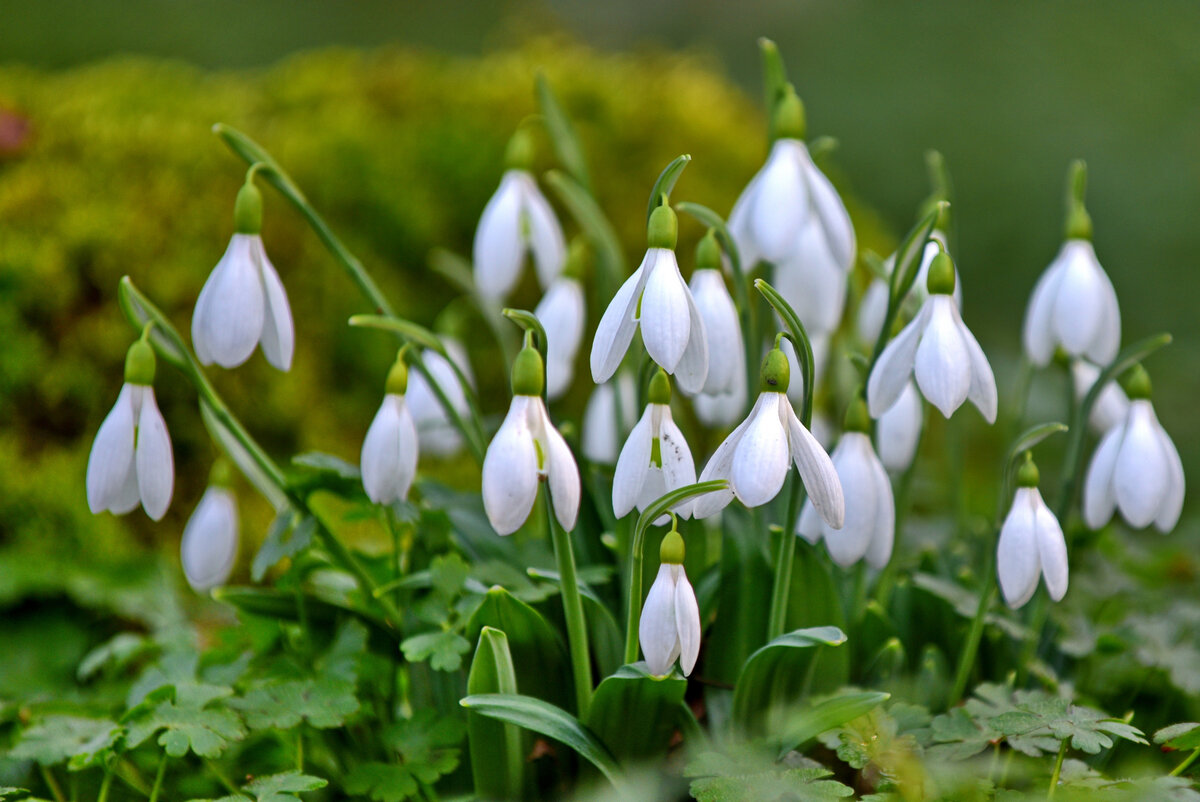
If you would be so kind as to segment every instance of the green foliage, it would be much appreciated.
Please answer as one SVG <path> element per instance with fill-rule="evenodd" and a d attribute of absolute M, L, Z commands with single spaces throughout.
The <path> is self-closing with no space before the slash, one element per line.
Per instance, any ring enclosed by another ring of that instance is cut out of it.
<path fill-rule="evenodd" d="M 298 794 L 323 788 L 328 784 L 326 780 L 296 771 L 282 773 L 256 778 L 242 787 L 243 794 L 227 796 L 212 801 L 193 800 L 193 802 L 238 802 L 249 798 L 255 802 L 300 802 L 301 798 Z"/>
<path fill-rule="evenodd" d="M 777 761 L 773 755 L 750 746 L 739 746 L 720 752 L 702 752 L 687 763 L 685 774 L 693 779 L 690 786 L 691 794 L 701 802 L 756 802 L 760 800 L 796 800 L 800 802 L 817 802 L 853 796 L 853 789 L 831 779 L 832 771 L 804 759 Z"/>

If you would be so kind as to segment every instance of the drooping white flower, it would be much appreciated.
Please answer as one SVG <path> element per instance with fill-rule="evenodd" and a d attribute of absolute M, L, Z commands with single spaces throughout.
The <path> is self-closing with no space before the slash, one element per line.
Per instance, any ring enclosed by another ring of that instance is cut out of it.
<path fill-rule="evenodd" d="M 1023 333 L 1023 341 L 1027 355 L 1036 366 L 1048 365 L 1059 346 L 1070 356 L 1083 357 L 1104 365 L 1115 357 L 1120 343 L 1120 314 L 1115 291 L 1110 280 L 1098 262 L 1091 242 L 1079 238 L 1065 241 L 1058 255 L 1037 282 L 1028 306 Z"/>
<path fill-rule="evenodd" d="M 798 418 L 785 393 L 788 382 L 787 359 L 777 347 L 768 354 L 763 366 L 763 389 L 748 417 L 722 443 L 702 471 L 699 482 L 723 478 L 729 481 L 729 488 L 703 495 L 696 500 L 692 514 L 698 518 L 708 517 L 721 510 L 735 497 L 747 507 L 756 507 L 773 499 L 783 486 L 790 464 L 794 461 L 810 497 L 821 516 L 835 528 L 842 527 L 845 511 L 841 486 L 835 469 L 828 455 Z"/>
<path fill-rule="evenodd" d="M 545 288 L 560 274 L 566 259 L 566 245 L 561 226 L 529 170 L 532 162 L 532 144 L 527 131 L 518 130 L 510 141 L 507 159 L 509 169 L 504 173 L 498 188 L 485 207 L 476 230 L 473 249 L 474 275 L 477 288 L 483 297 L 496 301 L 505 299 L 517 282 L 527 253 L 531 254 L 540 283 Z"/>
<path fill-rule="evenodd" d="M 507 535 L 517 530 L 526 520 L 534 504 L 541 480 L 546 479 L 555 516 L 565 530 L 574 529 L 581 498 L 580 476 L 574 457 L 564 439 L 551 422 L 541 396 L 544 373 L 540 354 L 527 344 L 518 356 L 513 372 L 513 397 L 509 411 L 487 450 L 482 468 L 482 493 L 486 515 L 498 534 Z"/>
<path fill-rule="evenodd" d="M 1022 467 L 1019 483 L 1012 505 L 1000 532 L 997 548 L 997 567 L 999 583 L 1006 602 L 1013 609 L 1019 608 L 1031 599 L 1037 587 L 1039 576 L 1044 577 L 1047 590 L 1053 600 L 1060 601 L 1068 588 L 1068 565 L 1066 544 L 1060 524 L 1044 502 L 1037 487 L 1037 472 L 1031 461 Z"/>
<path fill-rule="evenodd" d="M 455 427 L 449 415 L 423 374 L 415 371 L 410 375 L 406 397 L 407 406 L 417 430 L 420 452 L 437 456 L 450 456 L 461 450 L 463 443 L 461 432 Z M 421 357 L 431 377 L 461 417 L 469 414 L 466 392 L 452 364 L 434 350 L 426 349 L 421 352 Z M 461 344 L 451 338 L 442 338 L 442 343 L 450 357 L 470 383 L 474 381 L 466 351 Z"/>
<path fill-rule="evenodd" d="M 408 379 L 408 372 L 402 351 L 388 374 L 384 399 L 367 433 L 362 447 L 360 463 L 364 490 L 373 503 L 388 504 L 398 500 L 405 500 L 415 476 L 418 458 L 418 438 L 416 426 L 407 406 L 405 395 Z"/>
<path fill-rule="evenodd" d="M 726 394 L 709 395 L 703 392 L 696 395 L 692 398 L 693 408 L 697 418 L 702 424 L 708 427 L 724 427 L 735 423 L 741 415 L 746 403 L 746 388 L 744 379 L 735 384 L 735 388 L 733 392 Z"/>
<path fill-rule="evenodd" d="M 203 365 L 215 363 L 226 368 L 233 368 L 245 362 L 260 343 L 265 357 L 271 365 L 282 371 L 290 370 L 294 347 L 294 332 L 292 316 L 286 293 L 278 274 L 267 257 L 259 231 L 261 226 L 261 195 L 249 180 L 239 192 L 235 209 L 235 232 L 226 251 L 206 281 L 197 300 L 192 319 L 192 340 L 197 357 Z"/>
<path fill-rule="evenodd" d="M 582 425 L 581 450 L 586 458 L 595 463 L 610 465 L 616 463 L 623 439 L 632 430 L 636 415 L 636 388 L 632 379 L 627 373 L 621 373 L 612 381 L 596 386 L 586 404 Z"/>
<path fill-rule="evenodd" d="M 907 470 L 915 457 L 923 426 L 924 409 L 920 395 L 914 382 L 909 379 L 895 403 L 878 418 L 876 425 L 876 440 L 879 459 L 887 470 L 895 472 Z"/>
<path fill-rule="evenodd" d="M 802 231 L 793 250 L 780 260 L 773 263 L 772 284 L 794 309 L 810 336 L 826 336 L 836 330 L 841 320 L 848 286 L 849 271 L 836 262 L 825 243 L 819 238 L 819 228 L 810 222 Z"/>
<path fill-rule="evenodd" d="M 857 331 L 863 343 L 873 345 L 880 335 L 886 316 L 889 293 L 889 282 L 877 276 L 872 279 L 860 301 L 857 313 Z M 915 312 L 924 302 L 928 296 L 927 284 L 929 268 L 935 256 L 947 247 L 946 235 L 942 230 L 934 229 L 924 248 L 920 264 L 913 285 L 900 307 Z M 962 305 L 961 286 L 957 274 L 953 295 L 955 303 L 961 313 Z M 896 255 L 892 253 L 882 264 L 889 280 L 894 269 Z"/>
<path fill-rule="evenodd" d="M 552 400 L 559 398 L 569 389 L 573 376 L 575 357 L 584 334 L 586 307 L 583 288 L 576 278 L 564 275 L 553 280 L 534 313 L 545 329 L 547 341 L 547 354 L 546 377 L 548 398 Z"/>
<path fill-rule="evenodd" d="M 639 639 L 650 673 L 659 676 L 667 674 L 678 658 L 682 672 L 686 677 L 693 670 L 699 653 L 701 630 L 698 602 L 683 566 L 683 541 L 677 531 L 673 530 L 664 537 L 660 552 L 662 561 L 660 569 L 644 603 L 639 621 Z"/>
<path fill-rule="evenodd" d="M 694 407 L 698 418 L 707 426 L 725 426 L 734 423 L 742 413 L 746 398 L 746 372 L 744 343 L 737 310 L 726 286 L 720 265 L 721 253 L 715 236 L 711 230 L 702 240 L 697 249 L 697 266 L 690 281 L 689 286 L 703 322 L 707 340 L 721 350 L 721 358 L 710 359 L 709 369 L 702 391 L 694 396 Z"/>
<path fill-rule="evenodd" d="M 1089 416 L 1090 427 L 1097 434 L 1102 435 L 1114 426 L 1125 420 L 1130 403 L 1128 398 L 1115 380 L 1111 380 L 1099 393 L 1094 403 Z M 1077 402 L 1081 403 L 1099 377 L 1102 370 L 1085 359 L 1072 360 L 1071 367 L 1072 378 Z"/>
<path fill-rule="evenodd" d="M 683 281 L 674 252 L 677 224 L 675 213 L 669 206 L 661 205 L 652 212 L 648 228 L 648 250 L 640 266 L 617 291 L 601 319 L 594 338 L 590 361 L 592 376 L 596 383 L 607 381 L 617 370 L 632 340 L 634 332 L 640 327 L 647 352 L 658 365 L 676 377 L 684 392 L 696 393 L 704 387 L 709 367 L 708 345 L 703 321 L 688 285 Z"/>
<path fill-rule="evenodd" d="M 126 361 L 125 382 L 114 405 L 97 432 L 89 457 L 86 480 L 89 507 L 94 514 L 106 510 L 118 515 L 130 512 L 140 504 L 152 520 L 160 520 L 167 512 L 173 491 L 174 469 L 172 446 L 166 424 L 158 408 L 152 384 L 155 370 L 154 355 L 145 335 L 130 348 Z"/>
<path fill-rule="evenodd" d="M 998 403 L 995 379 L 986 357 L 975 338 L 965 325 L 951 295 L 954 285 L 953 263 L 943 251 L 931 265 L 929 283 L 930 294 L 918 314 L 885 348 L 875 365 L 868 380 L 868 404 L 872 417 L 879 417 L 899 399 L 911 375 L 915 377 L 922 394 L 948 418 L 968 397 L 988 422 L 994 422 Z"/>
<path fill-rule="evenodd" d="M 895 512 L 893 494 L 889 479 L 865 432 L 870 423 L 865 406 L 861 401 L 855 401 L 847 417 L 847 428 L 831 456 L 845 499 L 845 518 L 841 528 L 833 528 L 817 514 L 811 500 L 806 501 L 797 524 L 797 532 L 814 545 L 823 538 L 832 560 L 845 568 L 865 557 L 872 568 L 883 569 L 890 558 L 894 539 Z"/>
<path fill-rule="evenodd" d="M 180 547 L 182 568 L 189 585 L 199 593 L 223 584 L 228 580 L 238 553 L 239 525 L 236 497 L 226 486 L 210 485 L 185 526 Z"/>
<path fill-rule="evenodd" d="M 1181 513 L 1185 492 L 1185 483 L 1182 465 L 1178 451 L 1158 420 L 1150 399 L 1150 382 L 1144 371 L 1139 366 L 1125 387 L 1131 402 L 1124 420 L 1105 434 L 1095 452 L 1088 470 L 1083 491 L 1083 511 L 1085 522 L 1094 530 L 1108 523 L 1116 507 L 1130 526 L 1140 529 L 1153 523 L 1164 534 L 1174 528 Z"/>
<path fill-rule="evenodd" d="M 612 497 L 614 514 L 619 518 L 628 514 L 636 505 L 640 512 L 666 493 L 696 482 L 695 464 L 686 440 L 672 418 L 670 407 L 670 382 L 661 368 L 651 381 L 648 403 L 642 416 L 631 432 L 621 451 L 615 467 Z M 690 517 L 692 502 L 686 500 L 672 509 L 682 517 Z M 654 522 L 661 525 L 667 521 L 664 515 Z"/>

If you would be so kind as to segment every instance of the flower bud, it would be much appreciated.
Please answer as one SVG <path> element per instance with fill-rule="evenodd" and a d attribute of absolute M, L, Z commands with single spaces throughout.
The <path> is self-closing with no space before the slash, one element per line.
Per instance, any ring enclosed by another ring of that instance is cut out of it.
<path fill-rule="evenodd" d="M 695 269 L 721 269 L 721 259 L 722 251 L 714 230 L 710 228 L 706 234 L 702 237 L 697 246 L 695 258 Z"/>
<path fill-rule="evenodd" d="M 791 84 L 787 84 L 783 93 L 771 111 L 770 129 L 772 141 L 783 138 L 801 140 L 805 139 L 806 131 L 806 118 L 804 106 Z"/>
<path fill-rule="evenodd" d="M 544 367 L 542 359 L 538 351 L 528 343 L 522 349 L 515 360 L 512 373 L 512 390 L 514 395 L 531 396 L 540 396 L 544 386 Z"/>
<path fill-rule="evenodd" d="M 1023 462 L 1018 471 L 1017 480 L 1018 487 L 1030 488 L 1034 488 L 1038 487 L 1040 480 L 1040 475 L 1035 463 L 1033 462 L 1031 452 L 1027 451 Z"/>
<path fill-rule="evenodd" d="M 683 564 L 685 557 L 685 547 L 684 540 L 675 527 L 673 519 L 673 525 L 671 531 L 666 534 L 660 544 L 660 562 L 668 564 Z"/>
<path fill-rule="evenodd" d="M 1123 374 L 1119 381 L 1127 396 L 1131 401 L 1151 398 L 1152 392 L 1152 386 L 1148 374 L 1140 363 L 1136 363 Z"/>
<path fill-rule="evenodd" d="M 505 164 L 507 169 L 513 169 L 525 171 L 531 171 L 535 155 L 535 145 L 527 126 L 520 126 L 508 142 L 505 155 Z"/>
<path fill-rule="evenodd" d="M 234 214 L 234 220 L 235 232 L 241 234 L 259 234 L 262 226 L 262 208 L 263 204 L 261 194 L 253 182 L 253 174 L 249 174 L 245 182 L 236 196 Z"/>
<path fill-rule="evenodd" d="M 676 247 L 678 223 L 676 214 L 665 202 L 665 195 L 664 202 L 655 208 L 650 216 L 647 231 L 647 248 L 662 248 L 672 250 Z"/>
<path fill-rule="evenodd" d="M 857 396 L 848 406 L 844 421 L 844 431 L 849 432 L 869 433 L 871 421 L 865 400 Z"/>
<path fill-rule="evenodd" d="M 790 369 L 787 358 L 780 348 L 776 347 L 769 351 L 762 363 L 760 392 L 767 392 L 786 393 L 790 380 Z"/>
<path fill-rule="evenodd" d="M 391 395 L 403 395 L 407 392 L 408 376 L 408 370 L 405 361 L 406 346 L 399 351 L 396 359 L 387 376 L 385 386 L 385 393 Z"/>
<path fill-rule="evenodd" d="M 1093 228 L 1091 218 L 1085 207 L 1084 200 L 1086 189 L 1086 164 L 1081 160 L 1076 160 L 1071 165 L 1068 182 L 1067 215 L 1065 229 L 1065 238 L 1070 239 L 1081 239 L 1091 241 L 1093 234 Z"/>
<path fill-rule="evenodd" d="M 648 402 L 652 404 L 666 405 L 670 403 L 671 393 L 671 388 L 669 376 L 661 367 L 655 373 L 649 384 L 648 395 Z"/>
<path fill-rule="evenodd" d="M 954 263 L 950 256 L 945 251 L 941 251 L 935 256 L 930 265 L 927 278 L 927 290 L 931 294 L 953 295 L 956 281 Z"/>
<path fill-rule="evenodd" d="M 153 385 L 156 372 L 156 358 L 152 347 L 148 341 L 148 326 L 143 336 L 129 347 L 125 362 L 125 382 L 129 384 L 148 386 Z"/>

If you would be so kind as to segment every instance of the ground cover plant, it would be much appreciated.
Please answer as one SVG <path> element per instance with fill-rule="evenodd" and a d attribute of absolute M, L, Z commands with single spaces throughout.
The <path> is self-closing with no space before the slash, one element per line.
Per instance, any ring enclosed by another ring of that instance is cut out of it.
<path fill-rule="evenodd" d="M 955 212 L 949 166 L 929 153 L 930 194 L 889 256 L 862 247 L 851 215 L 827 175 L 835 142 L 807 136 L 806 114 L 773 43 L 763 40 L 766 160 L 723 214 L 687 198 L 687 177 L 706 168 L 684 154 L 646 176 L 636 215 L 646 234 L 636 269 L 598 197 L 612 165 L 593 162 L 576 133 L 572 110 L 543 75 L 533 80 L 530 114 L 513 132 L 470 246 L 452 242 L 437 262 L 458 313 L 429 326 L 403 314 L 282 163 L 246 132 L 218 123 L 212 133 L 247 169 L 232 205 L 233 234 L 181 326 L 127 275 L 106 310 L 131 324 L 123 379 L 108 383 L 114 404 L 94 435 L 83 485 L 92 512 L 164 518 L 174 501 L 172 420 L 158 410 L 155 387 L 184 388 L 220 454 L 179 544 L 185 581 L 237 613 L 237 623 L 199 636 L 167 609 L 161 626 L 117 632 L 78 663 L 76 693 L 32 694 L 3 705 L 5 799 L 577 798 L 818 799 L 1197 798 L 1188 774 L 1200 747 L 1195 717 L 1197 604 L 1174 594 L 1136 529 L 1174 530 L 1186 495 L 1180 456 L 1155 414 L 1150 374 L 1170 334 L 1123 343 L 1118 297 L 1093 246 L 1083 163 L 1068 167 L 1064 240 L 1019 318 L 1024 360 L 1002 386 L 969 327 L 970 268 L 954 263 Z M 357 463 L 321 451 L 286 455 L 265 447 L 220 390 L 220 376 L 257 357 L 284 373 L 306 346 L 307 316 L 293 315 L 287 267 L 276 268 L 263 220 L 296 214 L 329 252 L 321 268 L 348 281 L 362 299 L 347 323 L 364 348 L 387 349 L 373 373 L 331 370 L 337 380 L 378 386 L 378 413 L 361 421 Z M 276 511 L 243 584 L 227 584 L 240 550 L 239 495 L 254 491 Z M 1046 417 L 1025 403 L 1044 373 L 1063 398 Z M 476 372 L 499 364 L 512 392 L 480 392 Z M 583 385 L 587 403 L 565 415 L 563 399 Z M 384 540 L 363 544 L 354 535 L 368 525 Z"/>

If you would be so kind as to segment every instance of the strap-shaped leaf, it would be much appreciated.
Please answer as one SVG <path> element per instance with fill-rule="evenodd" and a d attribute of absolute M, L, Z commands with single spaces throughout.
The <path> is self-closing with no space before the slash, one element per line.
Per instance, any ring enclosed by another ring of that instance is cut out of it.
<path fill-rule="evenodd" d="M 838 627 L 817 627 L 796 630 L 783 635 L 754 652 L 745 663 L 735 686 L 732 715 L 733 721 L 748 732 L 761 724 L 763 715 L 795 701 L 803 695 L 811 681 L 810 672 L 817 647 L 838 646 L 846 642 L 846 635 Z"/>
<path fill-rule="evenodd" d="M 683 171 L 691 160 L 691 156 L 686 153 L 676 158 L 666 166 L 656 181 L 649 196 L 646 217 L 648 224 L 650 216 L 656 207 L 662 203 L 663 198 L 669 196 Z"/>
<path fill-rule="evenodd" d="M 869 712 L 890 698 L 890 694 L 882 692 L 859 692 L 844 694 L 823 700 L 809 708 L 787 718 L 784 727 L 785 734 L 779 739 L 779 754 L 781 759 L 789 752 L 822 733 L 844 724 Z"/>
<path fill-rule="evenodd" d="M 657 677 L 650 674 L 644 662 L 623 666 L 601 682 L 594 695 L 586 719 L 586 724 L 620 761 L 644 762 L 665 753 L 678 723 L 678 710 L 687 687 L 687 680 L 676 674 L 666 677 Z"/>
<path fill-rule="evenodd" d="M 519 799 L 523 796 L 525 750 L 521 731 L 516 725 L 495 720 L 473 712 L 468 712 L 468 738 L 475 793 L 479 799 Z M 485 626 L 481 631 L 467 681 L 467 692 L 472 695 L 491 694 L 516 695 L 519 689 L 506 635 L 503 631 Z"/>
<path fill-rule="evenodd" d="M 591 186 L 583 150 L 569 118 L 563 109 L 544 74 L 539 72 L 536 79 L 536 91 L 539 107 L 557 159 L 580 186 L 590 193 Z"/>
<path fill-rule="evenodd" d="M 776 311 L 786 328 L 786 333 L 792 341 L 798 356 L 803 374 L 804 396 L 800 418 L 805 428 L 811 428 L 812 404 L 814 385 L 814 358 L 811 344 L 805 328 L 792 307 L 765 279 L 755 279 L 754 285 Z"/>
<path fill-rule="evenodd" d="M 775 104 L 784 93 L 788 81 L 784 64 L 777 45 L 773 40 L 763 37 L 758 40 L 762 60 L 764 77 L 764 96 L 765 104 L 768 114 L 773 110 Z"/>

